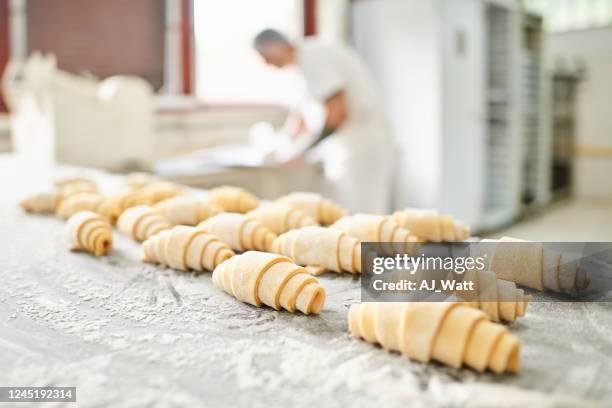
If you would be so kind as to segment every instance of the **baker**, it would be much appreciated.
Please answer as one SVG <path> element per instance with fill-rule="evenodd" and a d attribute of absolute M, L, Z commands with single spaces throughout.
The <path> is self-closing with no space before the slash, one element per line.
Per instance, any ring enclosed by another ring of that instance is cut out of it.
<path fill-rule="evenodd" d="M 309 97 L 320 103 L 324 109 L 324 123 L 318 127 L 308 124 L 298 110 L 289 115 L 288 122 L 292 122 L 292 136 L 297 137 L 301 134 L 308 133 L 317 135 L 307 156 L 320 160 L 323 164 L 325 179 L 323 193 L 344 205 L 353 212 L 388 213 L 391 192 L 392 154 L 391 138 L 385 117 L 381 109 L 373 80 L 360 57 L 347 46 L 339 44 L 325 44 L 316 39 L 307 39 L 299 44 L 292 44 L 286 36 L 276 30 L 266 29 L 254 38 L 254 47 L 268 64 L 278 68 L 297 64 L 304 76 Z"/>

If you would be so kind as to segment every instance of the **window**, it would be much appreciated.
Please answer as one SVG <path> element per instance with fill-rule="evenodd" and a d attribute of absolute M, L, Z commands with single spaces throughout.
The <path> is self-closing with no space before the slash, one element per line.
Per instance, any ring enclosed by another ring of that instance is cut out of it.
<path fill-rule="evenodd" d="M 550 31 L 564 31 L 579 30 L 607 26 L 612 24 L 612 0 L 523 0 L 526 10 L 540 14 L 544 17 L 546 28 Z"/>
<path fill-rule="evenodd" d="M 209 103 L 274 104 L 288 105 L 296 102 L 304 88 L 300 75 L 296 69 L 286 69 L 280 70 L 267 66 L 252 47 L 253 37 L 264 28 L 274 28 L 286 34 L 293 40 L 300 39 L 303 28 L 301 0 L 198 0 L 194 2 L 195 60 L 196 95 L 202 100 Z"/>

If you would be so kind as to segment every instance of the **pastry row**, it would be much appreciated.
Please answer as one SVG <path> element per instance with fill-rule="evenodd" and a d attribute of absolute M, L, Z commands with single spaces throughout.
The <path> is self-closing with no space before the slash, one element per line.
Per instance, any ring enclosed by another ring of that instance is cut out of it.
<path fill-rule="evenodd" d="M 324 308 L 327 293 L 315 275 L 328 271 L 356 274 L 361 273 L 361 242 L 393 242 L 396 249 L 419 242 L 462 241 L 470 236 L 469 228 L 459 221 L 433 210 L 405 209 L 388 216 L 364 214 L 349 215 L 342 207 L 315 193 L 291 193 L 270 203 L 264 203 L 247 191 L 236 187 L 224 186 L 213 189 L 205 196 L 197 196 L 175 183 L 150 179 L 141 175 L 127 177 L 124 190 L 108 196 L 101 194 L 92 180 L 76 179 L 58 183 L 55 191 L 27 198 L 20 204 L 25 210 L 37 213 L 53 213 L 67 221 L 68 238 L 71 250 L 84 250 L 101 257 L 112 249 L 114 224 L 123 235 L 142 243 L 143 261 L 167 266 L 179 270 L 212 271 L 212 281 L 218 287 L 239 300 L 259 307 L 265 305 L 278 310 L 318 315 Z M 422 362 L 434 360 L 456 367 L 466 365 L 479 371 L 518 372 L 520 343 L 499 321 L 511 322 L 525 314 L 529 298 L 513 282 L 542 290 L 544 277 L 525 280 L 521 269 L 514 275 L 515 264 L 500 280 L 492 271 L 475 272 L 474 281 L 489 292 L 493 289 L 503 301 L 484 301 L 429 303 L 365 303 L 352 305 L 348 312 L 349 330 L 352 335 Z M 533 267 L 536 276 L 545 274 L 537 269 L 537 255 L 527 267 Z M 501 255 L 497 261 L 503 266 L 504 259 Z"/>

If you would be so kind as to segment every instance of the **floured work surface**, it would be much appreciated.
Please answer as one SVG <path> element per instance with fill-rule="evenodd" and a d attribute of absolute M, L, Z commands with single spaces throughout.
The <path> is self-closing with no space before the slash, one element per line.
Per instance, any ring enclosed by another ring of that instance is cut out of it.
<path fill-rule="evenodd" d="M 522 341 L 522 373 L 517 376 L 479 375 L 468 369 L 456 370 L 436 364 L 425 366 L 348 336 L 346 317 L 348 306 L 359 299 L 360 285 L 350 274 L 329 274 L 319 277 L 329 294 L 321 317 L 256 308 L 238 301 L 212 285 L 210 274 L 185 273 L 140 263 L 140 246 L 114 231 L 115 248 L 109 256 L 97 259 L 85 253 L 71 253 L 66 248 L 63 222 L 56 218 L 24 214 L 17 206 L 18 199 L 45 186 L 41 176 L 30 174 L 12 156 L 0 156 L 0 173 L 3 179 L 0 212 L 2 249 L 0 255 L 0 385 L 23 386 L 47 385 L 76 386 L 78 406 L 215 406 L 235 404 L 263 407 L 284 405 L 299 406 L 364 406 L 378 404 L 385 407 L 426 406 L 556 406 L 561 400 L 572 406 L 596 406 L 612 400 L 612 303 L 531 303 L 526 316 L 510 328 Z"/>

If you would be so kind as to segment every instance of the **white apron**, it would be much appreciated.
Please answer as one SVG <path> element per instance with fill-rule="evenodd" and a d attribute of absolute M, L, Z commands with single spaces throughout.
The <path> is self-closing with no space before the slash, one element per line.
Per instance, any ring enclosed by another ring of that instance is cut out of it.
<path fill-rule="evenodd" d="M 310 97 L 322 104 L 338 92 L 344 92 L 348 106 L 348 121 L 334 134 L 329 136 L 313 149 L 309 156 L 319 160 L 323 163 L 325 178 L 321 191 L 327 196 L 342 204 L 352 212 L 386 213 L 390 210 L 392 163 L 392 150 L 390 133 L 379 103 L 375 84 L 361 58 L 351 49 L 341 44 L 324 44 L 315 39 L 305 41 L 298 49 L 298 64 L 304 75 Z"/>
<path fill-rule="evenodd" d="M 322 162 L 325 176 L 321 188 L 323 194 L 346 207 L 351 212 L 362 212 L 380 214 L 388 213 L 390 209 L 393 161 L 391 140 L 386 122 L 383 117 L 379 120 L 372 120 L 349 123 L 337 132 L 324 140 L 313 150 L 311 157 Z"/>

